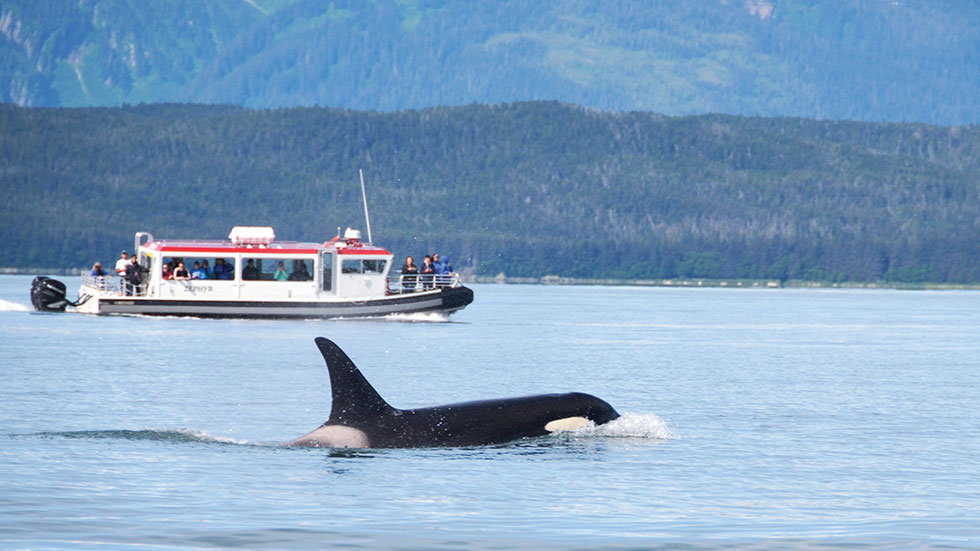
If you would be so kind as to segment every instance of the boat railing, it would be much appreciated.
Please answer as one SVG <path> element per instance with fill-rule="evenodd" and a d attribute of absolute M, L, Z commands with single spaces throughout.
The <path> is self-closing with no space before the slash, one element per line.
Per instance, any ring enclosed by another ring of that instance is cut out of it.
<path fill-rule="evenodd" d="M 460 285 L 460 278 L 458 274 L 411 274 L 405 275 L 398 272 L 393 272 L 388 279 L 388 294 L 402 294 L 426 291 L 441 288 L 452 288 Z"/>
<path fill-rule="evenodd" d="M 96 276 L 89 274 L 82 274 L 81 279 L 81 286 L 93 289 L 98 289 L 100 296 L 111 295 L 140 296 L 145 296 L 148 284 L 144 283 L 138 285 L 134 285 L 125 281 L 121 276 L 114 276 L 110 275 L 102 276 Z"/>

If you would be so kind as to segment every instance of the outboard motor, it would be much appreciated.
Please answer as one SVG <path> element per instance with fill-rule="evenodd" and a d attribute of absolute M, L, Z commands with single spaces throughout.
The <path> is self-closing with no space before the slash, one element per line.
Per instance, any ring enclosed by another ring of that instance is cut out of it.
<path fill-rule="evenodd" d="M 38 276 L 33 280 L 31 288 L 31 300 L 35 310 L 45 312 L 63 312 L 68 304 L 75 304 L 66 298 L 66 288 L 65 284 L 57 280 L 42 276 Z"/>

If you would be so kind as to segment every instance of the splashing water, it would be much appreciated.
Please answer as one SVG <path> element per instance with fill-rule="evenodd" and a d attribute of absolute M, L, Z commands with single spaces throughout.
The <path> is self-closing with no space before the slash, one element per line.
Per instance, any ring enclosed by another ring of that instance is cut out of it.
<path fill-rule="evenodd" d="M 419 312 L 405 314 L 397 313 L 384 316 L 384 319 L 393 321 L 404 322 L 433 323 L 448 323 L 450 320 L 448 314 L 441 312 Z"/>
<path fill-rule="evenodd" d="M 624 413 L 619 419 L 597 428 L 602 436 L 638 438 L 669 439 L 677 438 L 672 432 L 665 421 L 657 415 L 652 414 Z"/>
<path fill-rule="evenodd" d="M 2 299 L 0 299 L 0 312 L 8 311 L 17 312 L 28 312 L 33 309 L 28 305 L 23 304 L 10 301 Z"/>
<path fill-rule="evenodd" d="M 663 419 L 654 414 L 624 413 L 617 419 L 605 424 L 598 426 L 591 424 L 575 431 L 575 435 L 615 438 L 633 438 L 667 440 L 676 438 Z"/>
<path fill-rule="evenodd" d="M 555 432 L 569 434 L 573 436 L 592 437 L 649 439 L 665 440 L 678 438 L 670 430 L 664 420 L 654 414 L 624 413 L 617 419 L 602 425 L 598 426 L 591 422 L 584 426 L 573 430 Z"/>

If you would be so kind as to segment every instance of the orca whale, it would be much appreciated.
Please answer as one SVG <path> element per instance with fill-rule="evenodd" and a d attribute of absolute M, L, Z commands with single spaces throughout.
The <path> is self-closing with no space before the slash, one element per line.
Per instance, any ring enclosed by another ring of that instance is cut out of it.
<path fill-rule="evenodd" d="M 391 406 L 380 396 L 345 353 L 332 341 L 319 336 L 315 341 L 327 365 L 331 384 L 332 404 L 328 420 L 315 430 L 286 444 L 292 446 L 346 448 L 460 447 L 498 444 L 523 438 L 541 436 L 561 430 L 570 430 L 584 426 L 591 422 L 600 425 L 620 417 L 610 404 L 596 397 L 582 393 L 552 394 L 468 402 L 416 409 L 398 409 Z"/>

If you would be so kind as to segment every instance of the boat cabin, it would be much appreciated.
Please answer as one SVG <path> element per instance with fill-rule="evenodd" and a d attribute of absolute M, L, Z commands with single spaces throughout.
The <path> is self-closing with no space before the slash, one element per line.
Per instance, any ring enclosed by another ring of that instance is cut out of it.
<path fill-rule="evenodd" d="M 311 243 L 276 241 L 273 227 L 236 226 L 231 231 L 228 241 L 180 240 L 154 240 L 151 234 L 143 232 L 136 235 L 137 260 L 145 273 L 143 283 L 134 289 L 127 289 L 126 295 L 172 299 L 249 300 L 294 301 L 301 300 L 320 301 L 340 296 L 345 300 L 383 296 L 389 293 L 387 282 L 393 255 L 386 249 L 361 242 L 361 232 L 348 228 L 344 234 L 324 243 Z"/>

